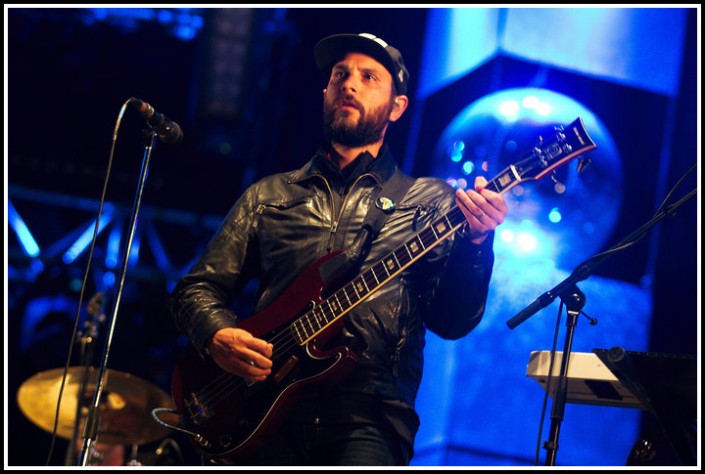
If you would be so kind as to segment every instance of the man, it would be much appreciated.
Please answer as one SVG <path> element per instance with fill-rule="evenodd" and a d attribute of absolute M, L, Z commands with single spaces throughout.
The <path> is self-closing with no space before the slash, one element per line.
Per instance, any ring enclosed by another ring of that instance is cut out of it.
<path fill-rule="evenodd" d="M 420 423 L 414 405 L 422 373 L 425 330 L 430 329 L 446 339 L 462 338 L 478 324 L 484 311 L 494 258 L 492 249 L 493 231 L 505 218 L 507 208 L 501 195 L 484 188 L 486 180 L 478 177 L 474 190 L 454 190 L 439 178 L 417 178 L 397 200 L 376 195 L 392 177 L 403 175 L 383 140 L 388 126 L 402 116 L 408 105 L 407 89 L 409 75 L 399 51 L 371 34 L 340 34 L 322 39 L 314 48 L 315 64 L 330 77 L 323 92 L 324 142 L 302 169 L 263 178 L 248 189 L 232 208 L 198 262 L 173 291 L 172 311 L 177 325 L 188 337 L 201 358 L 243 383 L 244 399 L 254 404 L 267 397 L 267 391 L 289 376 L 297 400 L 259 445 L 236 463 L 253 465 L 408 465 L 413 455 L 413 442 Z M 306 307 L 291 307 L 300 288 L 297 276 L 312 266 L 326 288 L 333 282 L 347 282 L 339 275 L 373 274 L 369 281 L 346 287 L 316 312 L 269 339 L 251 329 L 258 326 L 268 333 L 267 319 L 281 318 L 289 325 Z M 323 347 L 342 348 L 336 356 L 355 363 L 332 377 L 296 372 L 323 353 L 315 336 L 325 335 Z M 448 227 L 443 224 L 432 230 L 428 227 L 458 204 L 462 227 L 428 248 L 417 241 L 404 245 L 424 228 L 434 237 Z M 253 327 L 230 309 L 248 281 L 254 278 L 259 282 Z M 228 442 L 214 449 L 218 441 L 204 448 L 214 462 L 231 461 L 226 455 L 236 443 L 228 432 Z M 213 410 L 203 407 L 201 393 L 191 396 L 200 420 L 191 426 L 196 431 L 211 422 Z M 366 232 L 365 216 L 377 206 L 386 212 L 382 229 L 378 232 Z M 396 252 L 400 247 L 414 263 L 407 266 Z M 303 349 L 282 359 L 278 353 L 291 348 Z M 335 258 L 318 265 L 324 255 L 345 255 L 344 259 Z M 251 412 L 246 405 L 237 409 L 245 417 Z M 331 310 L 335 316 L 330 321 L 324 312 Z M 335 309 L 347 309 L 340 318 Z M 289 386 L 280 393 L 289 396 Z M 284 319 L 281 312 L 293 312 Z"/>

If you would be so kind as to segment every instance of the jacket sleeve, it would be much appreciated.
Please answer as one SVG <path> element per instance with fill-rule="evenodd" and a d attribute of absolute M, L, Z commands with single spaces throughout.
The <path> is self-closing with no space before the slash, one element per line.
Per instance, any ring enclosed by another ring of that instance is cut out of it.
<path fill-rule="evenodd" d="M 430 253 L 429 261 L 431 278 L 420 296 L 423 321 L 428 329 L 445 339 L 457 339 L 466 335 L 478 325 L 484 313 L 494 261 L 493 243 L 494 232 L 490 233 L 482 244 L 474 245 L 461 228 L 435 251 Z"/>
<path fill-rule="evenodd" d="M 428 329 L 445 339 L 458 339 L 468 334 L 479 324 L 484 313 L 494 261 L 494 255 L 492 247 L 494 236 L 492 232 L 482 244 L 476 245 L 461 233 L 453 237 L 449 252 L 436 263 L 441 266 L 434 285 L 429 286 L 430 295 L 424 308 L 424 321 Z"/>
<path fill-rule="evenodd" d="M 170 297 L 170 307 L 172 316 L 177 329 L 186 335 L 197 352 L 203 354 L 214 333 L 225 327 L 235 327 L 238 319 L 231 308 L 250 278 L 252 263 L 256 257 L 251 250 L 256 247 L 253 243 L 252 229 L 254 201 L 251 187 L 234 205 L 194 266 L 177 283 Z"/>

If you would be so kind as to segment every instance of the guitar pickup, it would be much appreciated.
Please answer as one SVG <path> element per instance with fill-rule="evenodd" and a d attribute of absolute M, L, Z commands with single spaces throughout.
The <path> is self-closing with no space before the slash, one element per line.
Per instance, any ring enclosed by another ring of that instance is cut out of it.
<path fill-rule="evenodd" d="M 299 361 L 299 358 L 295 355 L 291 355 L 289 358 L 282 366 L 273 376 L 275 382 L 279 383 L 294 367 Z"/>

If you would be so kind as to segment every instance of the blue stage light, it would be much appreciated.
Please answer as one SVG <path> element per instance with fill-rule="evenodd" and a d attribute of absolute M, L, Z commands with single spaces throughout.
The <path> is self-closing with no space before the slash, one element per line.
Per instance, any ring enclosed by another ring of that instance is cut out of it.
<path fill-rule="evenodd" d="M 600 250 L 613 231 L 623 201 L 622 162 L 609 132 L 600 121 L 587 107 L 564 95 L 549 90 L 536 88 L 516 88 L 496 92 L 471 103 L 456 116 L 445 129 L 435 148 L 433 174 L 442 178 L 456 188 L 470 187 L 478 175 L 490 179 L 531 152 L 541 138 L 550 143 L 555 137 L 554 126 L 566 125 L 581 117 L 590 136 L 598 148 L 587 153 L 592 163 L 584 173 L 577 173 L 577 160 L 566 162 L 550 175 L 537 180 L 522 181 L 504 194 L 511 211 L 500 229 L 514 235 L 512 240 L 499 239 L 495 248 L 497 254 L 508 253 L 514 257 L 550 259 L 559 268 L 571 269 Z M 463 144 L 461 160 L 457 160 L 458 144 Z"/>

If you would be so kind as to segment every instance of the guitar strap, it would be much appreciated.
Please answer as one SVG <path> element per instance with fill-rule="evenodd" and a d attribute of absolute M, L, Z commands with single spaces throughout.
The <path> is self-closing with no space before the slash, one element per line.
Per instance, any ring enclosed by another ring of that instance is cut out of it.
<path fill-rule="evenodd" d="M 332 259 L 321 266 L 319 270 L 324 282 L 330 282 L 332 278 L 336 278 L 343 274 L 347 274 L 358 269 L 368 254 L 370 249 L 371 242 L 376 238 L 387 219 L 396 209 L 397 203 L 401 201 L 413 183 L 415 179 L 401 172 L 396 171 L 390 178 L 372 197 L 374 205 L 370 206 L 362 225 L 361 230 L 351 248 L 337 258 Z"/>
<path fill-rule="evenodd" d="M 362 239 L 359 243 L 358 259 L 361 263 L 368 253 L 370 244 L 379 233 L 387 219 L 396 209 L 397 203 L 401 201 L 415 180 L 411 177 L 401 172 L 395 172 L 379 191 L 374 196 L 374 206 L 371 206 L 367 213 L 362 225 Z"/>

